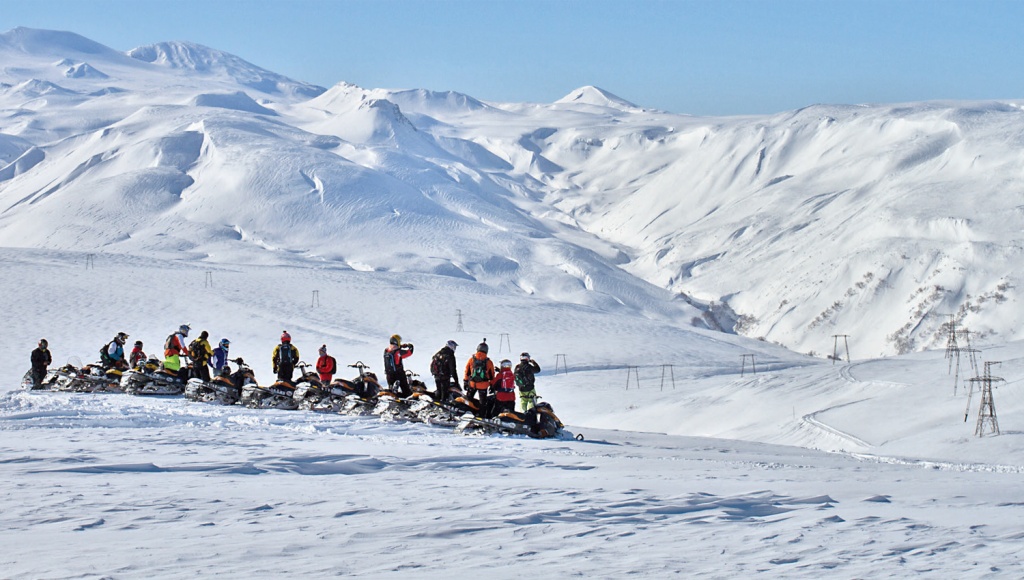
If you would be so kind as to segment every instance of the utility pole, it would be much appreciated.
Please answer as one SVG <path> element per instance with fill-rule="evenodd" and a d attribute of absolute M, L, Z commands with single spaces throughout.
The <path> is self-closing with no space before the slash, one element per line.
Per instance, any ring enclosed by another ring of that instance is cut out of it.
<path fill-rule="evenodd" d="M 991 425 L 992 434 L 996 435 L 1000 434 L 994 403 L 992 382 L 1005 380 L 998 377 L 992 377 L 990 369 L 992 365 L 1001 364 L 1000 362 L 985 362 L 984 377 L 971 379 L 973 381 L 977 381 L 981 383 L 981 401 L 975 433 L 978 437 L 983 437 L 985 433 L 985 428 L 986 424 Z"/>
<path fill-rule="evenodd" d="M 464 332 L 463 317 L 461 309 L 457 309 L 457 321 L 456 332 Z"/>
<path fill-rule="evenodd" d="M 848 345 L 848 339 L 849 335 L 842 334 L 833 335 L 834 341 L 833 364 L 834 365 L 837 359 L 838 339 L 840 337 L 844 338 L 845 352 L 846 352 L 847 362 L 848 364 L 850 361 L 850 357 Z"/>
<path fill-rule="evenodd" d="M 751 361 L 752 370 L 753 374 L 756 374 L 755 354 L 742 354 L 741 378 L 745 375 L 745 364 L 748 357 Z"/>

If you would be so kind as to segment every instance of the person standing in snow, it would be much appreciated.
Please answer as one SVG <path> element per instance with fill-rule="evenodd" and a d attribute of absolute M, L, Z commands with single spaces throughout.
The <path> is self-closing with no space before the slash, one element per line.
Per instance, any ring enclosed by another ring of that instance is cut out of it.
<path fill-rule="evenodd" d="M 495 375 L 493 362 L 487 357 L 488 347 L 485 339 L 478 345 L 476 353 L 469 360 L 466 365 L 464 375 L 464 387 L 467 399 L 478 397 L 481 410 L 486 400 L 486 393 Z"/>
<path fill-rule="evenodd" d="M 278 380 L 292 384 L 294 368 L 298 361 L 300 356 L 297 347 L 291 344 L 291 339 L 290 335 L 287 331 L 283 331 L 280 344 L 275 347 L 272 357 L 273 370 L 277 375 Z"/>
<path fill-rule="evenodd" d="M 450 389 L 453 383 L 457 384 L 458 371 L 455 356 L 455 350 L 458 345 L 454 340 L 449 340 L 432 358 L 430 368 L 431 373 L 435 381 L 435 392 L 431 395 L 435 402 L 445 402 L 449 397 Z"/>
<path fill-rule="evenodd" d="M 48 348 L 48 341 L 45 339 L 41 339 L 38 344 L 37 348 L 31 352 L 31 365 L 32 389 L 39 389 L 46 374 L 48 365 L 52 363 L 52 358 Z"/>
<path fill-rule="evenodd" d="M 515 401 L 515 375 L 512 368 L 511 360 L 505 359 L 500 362 L 500 369 L 491 383 L 490 390 L 494 396 L 488 398 L 488 403 L 485 407 L 485 412 L 484 417 L 494 417 L 503 412 L 510 412 L 514 411 Z"/>
<path fill-rule="evenodd" d="M 210 359 L 209 366 L 214 369 L 215 373 L 219 376 L 229 374 L 230 369 L 227 364 L 228 360 L 230 341 L 226 338 L 222 338 L 219 343 L 218 347 L 214 349 Z"/>
<path fill-rule="evenodd" d="M 190 327 L 188 324 L 184 324 L 179 327 L 178 332 L 169 335 L 165 341 L 164 358 L 163 368 L 167 371 L 177 373 L 179 379 L 183 382 L 187 382 L 188 378 L 188 367 L 182 365 L 181 357 L 187 357 L 188 351 L 185 345 L 185 338 L 187 338 Z"/>
<path fill-rule="evenodd" d="M 208 364 L 213 353 L 213 350 L 208 340 L 209 332 L 203 330 L 199 337 L 190 343 L 189 348 L 189 355 L 192 360 L 193 376 L 205 382 L 209 382 L 210 378 L 210 374 L 208 368 Z"/>
<path fill-rule="evenodd" d="M 530 357 L 529 353 L 523 352 L 520 357 L 520 362 L 516 367 L 514 372 L 516 383 L 520 392 L 520 402 L 524 413 L 535 407 L 537 395 L 535 389 L 535 375 L 541 371 L 539 364 Z"/>
<path fill-rule="evenodd" d="M 393 390 L 397 387 L 399 395 L 403 398 L 411 397 L 412 393 L 404 367 L 403 360 L 413 354 L 414 348 L 412 344 L 402 343 L 400 335 L 395 334 L 390 337 L 389 345 L 384 352 L 384 365 L 388 387 Z"/>
<path fill-rule="evenodd" d="M 316 369 L 322 384 L 326 386 L 330 384 L 337 369 L 336 359 L 328 354 L 326 345 L 324 343 L 318 351 L 319 355 L 316 365 Z"/>
<path fill-rule="evenodd" d="M 100 351 L 101 363 L 104 369 L 115 368 L 122 369 L 126 368 L 127 364 L 125 360 L 124 348 L 128 335 L 123 332 L 119 332 L 112 341 L 106 344 Z"/>
<path fill-rule="evenodd" d="M 133 348 L 129 356 L 129 367 L 134 369 L 138 367 L 147 360 L 147 356 L 143 351 L 143 342 L 139 340 L 134 343 Z"/>

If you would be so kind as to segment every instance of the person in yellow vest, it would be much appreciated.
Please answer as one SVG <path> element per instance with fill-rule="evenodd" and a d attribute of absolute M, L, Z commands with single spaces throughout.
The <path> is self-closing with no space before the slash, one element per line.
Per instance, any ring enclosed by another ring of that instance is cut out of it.
<path fill-rule="evenodd" d="M 181 359 L 183 357 L 187 357 L 188 351 L 185 344 L 185 340 L 191 327 L 186 324 L 179 326 L 178 332 L 170 335 L 165 341 L 165 348 L 164 353 L 165 357 L 163 365 L 165 370 L 172 371 L 178 374 L 178 377 L 185 383 L 188 379 L 188 367 L 183 365 Z"/>

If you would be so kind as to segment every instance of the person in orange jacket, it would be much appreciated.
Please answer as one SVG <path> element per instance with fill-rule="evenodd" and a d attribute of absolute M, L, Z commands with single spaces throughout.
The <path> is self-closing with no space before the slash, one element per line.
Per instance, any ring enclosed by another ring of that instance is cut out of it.
<path fill-rule="evenodd" d="M 466 365 L 464 375 L 464 389 L 469 400 L 478 397 L 481 409 L 486 400 L 486 393 L 495 377 L 494 363 L 487 357 L 488 347 L 485 339 L 478 345 L 476 353 L 469 360 Z"/>

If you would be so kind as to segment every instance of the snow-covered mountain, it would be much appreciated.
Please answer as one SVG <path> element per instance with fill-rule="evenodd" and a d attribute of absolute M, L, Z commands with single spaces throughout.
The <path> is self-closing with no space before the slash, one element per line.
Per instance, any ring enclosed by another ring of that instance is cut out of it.
<path fill-rule="evenodd" d="M 162 43 L 121 53 L 73 34 L 18 28 L 0 37 L 0 246 L 86 250 L 219 262 L 227 256 L 254 262 L 328 264 L 357 270 L 421 273 L 472 280 L 491 288 L 689 325 L 693 324 L 777 342 L 795 350 L 831 354 L 834 334 L 848 334 L 856 357 L 941 347 L 949 316 L 982 336 L 1006 340 L 1024 337 L 1018 299 L 1024 218 L 1024 112 L 1018 102 L 939 103 L 863 106 L 817 106 L 768 117 L 700 118 L 644 109 L 595 87 L 583 87 L 552 103 L 488 103 L 454 92 L 370 89 L 342 83 L 326 90 L 272 73 L 226 53 L 189 43 Z"/>

